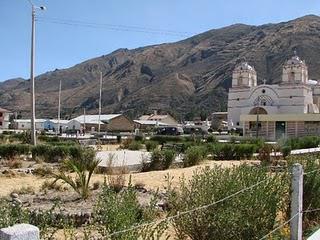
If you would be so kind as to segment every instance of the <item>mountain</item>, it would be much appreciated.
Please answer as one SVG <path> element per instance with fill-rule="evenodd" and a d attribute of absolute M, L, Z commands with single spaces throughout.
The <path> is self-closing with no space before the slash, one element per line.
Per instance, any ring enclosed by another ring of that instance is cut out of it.
<path fill-rule="evenodd" d="M 228 89 L 231 85 L 232 71 L 236 63 L 241 59 L 246 59 L 258 71 L 258 83 L 266 79 L 268 83 L 278 83 L 281 78 L 282 65 L 286 59 L 292 56 L 294 49 L 309 66 L 309 75 L 312 80 L 320 77 L 320 17 L 309 15 L 287 22 L 254 26 L 237 24 L 219 29 L 214 29 L 179 42 L 143 47 L 131 50 L 123 49 L 81 63 L 67 69 L 55 70 L 36 77 L 36 101 L 37 117 L 55 117 L 57 113 L 58 93 L 59 80 L 62 80 L 62 115 L 68 117 L 81 113 L 85 107 L 88 113 L 94 113 L 98 111 L 99 86 L 99 71 L 103 71 L 103 86 L 102 95 L 103 113 L 124 112 L 131 116 L 149 112 L 155 109 L 169 112 L 179 117 L 192 118 L 195 114 L 226 110 L 227 95 Z M 29 80 L 19 79 L 11 79 L 0 84 L 0 98 L 1 106 L 19 112 L 28 117 L 30 107 Z"/>

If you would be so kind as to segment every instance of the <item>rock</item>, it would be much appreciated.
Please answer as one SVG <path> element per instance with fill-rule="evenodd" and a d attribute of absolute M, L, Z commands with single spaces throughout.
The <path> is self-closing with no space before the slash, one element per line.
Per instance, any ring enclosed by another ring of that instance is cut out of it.
<path fill-rule="evenodd" d="M 35 226 L 28 224 L 18 224 L 11 227 L 4 228 L 0 229 L 0 239 L 5 240 L 40 240 L 40 235 L 39 228 Z"/>
<path fill-rule="evenodd" d="M 10 197 L 14 199 L 19 197 L 17 193 L 13 192 L 10 194 Z"/>

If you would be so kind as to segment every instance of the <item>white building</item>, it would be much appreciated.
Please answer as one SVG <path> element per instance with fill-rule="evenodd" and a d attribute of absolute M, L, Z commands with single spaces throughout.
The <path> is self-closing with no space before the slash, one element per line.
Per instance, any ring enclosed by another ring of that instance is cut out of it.
<path fill-rule="evenodd" d="M 283 67 L 282 79 L 279 84 L 268 85 L 264 83 L 260 85 L 257 84 L 257 75 L 255 69 L 246 62 L 242 62 L 235 67 L 232 78 L 232 88 L 229 89 L 228 102 L 228 129 L 242 129 L 244 135 L 264 137 L 265 138 L 274 140 L 283 137 L 294 137 L 308 135 L 320 134 L 320 116 L 319 112 L 320 92 L 320 86 L 317 81 L 310 81 L 308 77 L 308 66 L 296 55 L 286 61 Z"/>
<path fill-rule="evenodd" d="M 8 129 L 10 124 L 10 115 L 12 114 L 9 110 L 2 108 L 0 108 L 0 129 Z"/>
<path fill-rule="evenodd" d="M 30 130 L 31 128 L 31 119 L 16 119 L 14 120 L 15 126 L 15 128 L 21 130 Z M 40 131 L 44 130 L 44 124 L 46 120 L 47 119 L 35 119 L 35 128 Z"/>
<path fill-rule="evenodd" d="M 65 131 L 68 127 L 67 128 L 69 121 L 70 120 L 61 120 L 60 118 L 59 122 L 57 119 L 49 119 L 44 122 L 44 130 L 47 130 L 58 131 L 59 128 L 61 128 L 62 132 L 66 132 Z"/>

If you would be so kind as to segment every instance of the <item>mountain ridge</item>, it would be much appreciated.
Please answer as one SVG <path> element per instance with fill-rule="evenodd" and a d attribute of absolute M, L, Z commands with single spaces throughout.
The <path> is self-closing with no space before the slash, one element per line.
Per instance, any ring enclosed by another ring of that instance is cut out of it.
<path fill-rule="evenodd" d="M 166 43 L 131 49 L 120 48 L 110 53 L 84 61 L 69 68 L 50 71 L 36 77 L 36 101 L 37 117 L 56 117 L 59 80 L 62 80 L 62 116 L 68 118 L 82 112 L 84 107 L 89 114 L 98 112 L 99 84 L 99 71 L 103 71 L 103 89 L 102 93 L 103 113 L 122 112 L 132 117 L 149 112 L 156 109 L 171 113 L 179 118 L 191 119 L 202 112 L 207 113 L 226 110 L 227 92 L 231 84 L 232 71 L 236 63 L 241 59 L 245 59 L 254 66 L 258 74 L 258 83 L 266 79 L 268 83 L 276 83 L 280 81 L 282 65 L 286 59 L 292 56 L 294 49 L 309 66 L 309 74 L 311 79 L 320 78 L 320 46 L 320 17 L 313 15 L 308 15 L 286 22 L 265 24 L 258 26 L 242 24 L 235 24 L 225 27 L 208 31 L 174 43 Z M 0 83 L 0 96 L 1 106 L 15 111 L 19 111 L 27 118 L 30 106 L 29 81 L 18 78 Z"/>

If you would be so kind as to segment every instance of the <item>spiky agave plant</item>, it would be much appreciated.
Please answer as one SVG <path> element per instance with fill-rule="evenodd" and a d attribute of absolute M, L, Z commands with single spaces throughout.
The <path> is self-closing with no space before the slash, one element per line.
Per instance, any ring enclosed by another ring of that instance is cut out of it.
<path fill-rule="evenodd" d="M 80 153 L 75 156 L 73 156 L 69 159 L 64 160 L 61 170 L 58 174 L 54 174 L 54 180 L 53 184 L 60 180 L 69 185 L 80 195 L 82 199 L 88 199 L 90 192 L 90 182 L 92 175 L 97 167 L 101 160 L 100 159 L 96 159 L 94 150 L 90 148 L 84 148 Z M 74 177 L 70 172 L 75 174 Z"/>

